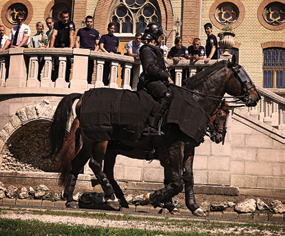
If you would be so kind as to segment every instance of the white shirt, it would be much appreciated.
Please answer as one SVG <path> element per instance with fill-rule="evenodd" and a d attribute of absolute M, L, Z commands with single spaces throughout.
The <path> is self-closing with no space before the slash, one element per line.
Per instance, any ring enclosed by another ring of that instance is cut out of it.
<path fill-rule="evenodd" d="M 164 53 L 164 57 L 167 57 L 168 49 L 169 48 L 165 45 L 161 45 L 160 47 L 163 51 Z"/>
<path fill-rule="evenodd" d="M 21 42 L 24 36 L 29 36 L 28 40 L 27 41 L 24 45 L 28 45 L 30 43 L 30 39 L 31 31 L 28 25 L 22 24 L 20 27 L 20 28 L 17 39 L 17 44 L 18 46 Z M 9 38 L 11 41 L 11 45 L 13 45 L 13 40 L 17 30 L 19 26 L 18 25 L 14 27 L 11 30 Z"/>
<path fill-rule="evenodd" d="M 2 39 L 0 46 L 0 48 L 1 50 L 4 46 L 7 40 L 8 39 L 10 38 L 6 35 L 4 35 L 3 34 Z M 0 37 L 1 39 L 1 35 Z"/>

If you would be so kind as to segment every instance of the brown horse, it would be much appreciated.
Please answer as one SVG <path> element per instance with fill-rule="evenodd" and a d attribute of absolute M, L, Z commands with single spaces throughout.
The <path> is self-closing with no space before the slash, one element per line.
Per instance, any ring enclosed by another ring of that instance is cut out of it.
<path fill-rule="evenodd" d="M 255 106 L 259 97 L 254 85 L 242 67 L 234 64 L 221 61 L 209 68 L 186 80 L 186 89 L 184 89 L 189 95 L 187 96 L 193 96 L 196 101 L 208 116 L 212 115 L 218 106 L 222 98 L 225 93 L 238 97 L 241 100 L 248 106 Z M 180 130 L 178 125 L 172 123 L 163 125 L 164 137 L 164 141 L 160 148 L 165 150 L 165 160 L 169 161 L 169 167 L 171 174 L 171 178 L 165 188 L 156 191 L 148 195 L 145 200 L 155 205 L 167 201 L 177 194 L 182 191 L 183 186 L 182 183 L 183 179 L 189 180 L 189 188 L 193 189 L 193 172 L 183 175 L 183 166 L 187 165 L 187 170 L 192 170 L 194 152 L 194 148 L 200 144 L 198 141 L 190 137 Z M 80 129 L 83 145 L 78 154 L 73 150 L 73 154 L 76 155 L 72 162 L 71 170 L 67 167 L 69 174 L 64 192 L 68 202 L 73 202 L 72 194 L 80 169 L 87 161 L 90 157 L 89 167 L 92 169 L 100 183 L 107 199 L 108 204 L 118 208 L 118 200 L 114 193 L 114 189 L 106 175 L 102 170 L 102 162 L 105 157 L 109 140 L 90 141 L 88 137 Z M 51 128 L 50 134 L 52 147 L 53 151 L 61 149 L 63 142 L 63 136 L 68 119 L 70 115 L 72 105 L 74 100 L 81 97 L 81 94 L 71 94 L 62 99 L 57 108 Z M 143 137 L 138 142 L 134 142 L 118 138 L 114 140 L 126 149 L 138 149 L 148 151 L 154 149 L 150 144 L 150 137 Z M 76 107 L 77 114 L 79 121 L 85 117 L 80 117 L 80 109 L 84 102 L 80 99 Z M 105 159 L 104 165 L 106 169 L 109 164 Z M 108 137 L 102 130 L 101 137 Z M 198 209 L 197 203 L 194 208 Z M 85 124 L 80 123 L 80 127 Z M 109 165 L 113 166 L 113 162 Z M 189 202 L 193 201 L 190 198 Z"/>

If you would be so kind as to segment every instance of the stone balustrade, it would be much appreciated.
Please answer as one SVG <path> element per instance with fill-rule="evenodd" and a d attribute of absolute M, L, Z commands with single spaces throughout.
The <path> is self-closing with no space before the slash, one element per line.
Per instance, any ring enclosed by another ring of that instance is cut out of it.
<path fill-rule="evenodd" d="M 118 88 L 118 79 L 122 79 L 121 88 L 126 89 L 132 89 L 136 90 L 136 86 L 141 69 L 140 60 L 134 58 L 129 56 L 91 51 L 87 49 L 51 48 L 14 48 L 9 50 L 0 51 L 0 90 L 5 92 L 5 88 L 29 88 L 26 93 L 33 91 L 32 88 L 37 88 L 35 91 L 57 88 L 56 91 L 65 91 L 61 94 L 67 94 L 75 91 L 82 92 L 90 88 L 104 87 L 103 80 L 103 73 L 105 62 L 109 62 L 111 67 L 110 74 L 110 82 L 108 86 L 112 88 Z M 280 130 L 283 135 L 285 131 L 285 98 L 281 97 L 270 91 L 261 87 L 256 86 L 261 96 L 261 100 L 257 107 L 249 108 L 249 115 L 256 118 L 260 121 Z M 217 61 L 212 59 L 209 64 L 204 64 L 203 59 L 195 62 L 188 60 L 181 60 L 178 64 L 174 64 L 172 60 L 166 60 L 169 70 L 175 69 L 175 85 L 182 86 L 182 73 L 183 69 L 188 69 L 190 76 L 194 75 L 197 71 L 209 66 Z M 90 60 L 96 60 L 96 80 L 94 84 L 88 84 L 87 80 L 88 64 Z M 58 77 L 53 83 L 52 78 L 52 70 L 54 66 L 54 58 L 58 58 L 59 67 Z M 44 65 L 40 82 L 38 79 L 39 61 L 39 57 L 44 57 Z M 65 78 L 66 74 L 66 67 L 68 59 L 72 59 L 72 64 L 70 78 Z M 118 77 L 118 70 L 120 64 L 123 72 L 121 78 Z"/>

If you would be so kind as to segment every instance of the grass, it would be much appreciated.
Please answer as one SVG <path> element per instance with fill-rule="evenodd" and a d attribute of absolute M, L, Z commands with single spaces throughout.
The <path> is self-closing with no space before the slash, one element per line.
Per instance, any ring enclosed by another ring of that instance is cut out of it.
<path fill-rule="evenodd" d="M 98 227 L 70 226 L 58 224 L 47 224 L 37 221 L 21 221 L 0 219 L 0 235 L 199 235 L 213 235 L 208 233 L 217 229 L 224 229 L 225 231 L 230 228 L 238 231 L 239 228 L 243 228 L 243 233 L 248 235 L 247 230 L 254 229 L 259 230 L 260 234 L 255 235 L 261 235 L 261 231 L 266 230 L 279 236 L 281 231 L 285 232 L 285 225 L 279 224 L 264 224 L 248 222 L 250 223 L 228 223 L 212 221 L 205 219 L 206 220 L 184 219 L 177 219 L 166 217 L 143 217 L 131 215 L 127 213 L 122 215 L 117 214 L 95 213 L 86 211 L 84 212 L 71 212 L 47 210 L 28 210 L 24 208 L 16 208 L 10 207 L 8 208 L 0 208 L 0 214 L 6 214 L 11 211 L 18 214 L 25 214 L 27 213 L 40 216 L 43 215 L 79 217 L 102 220 L 113 220 L 115 225 L 117 221 L 129 221 L 134 224 L 144 222 L 147 226 L 174 227 L 177 229 L 183 229 L 194 232 L 190 234 L 186 231 L 181 234 L 181 232 L 166 232 L 131 229 L 119 229 Z M 206 233 L 197 233 L 195 232 L 201 229 Z M 29 228 L 34 228 L 39 231 L 28 231 L 30 230 L 35 230 Z"/>

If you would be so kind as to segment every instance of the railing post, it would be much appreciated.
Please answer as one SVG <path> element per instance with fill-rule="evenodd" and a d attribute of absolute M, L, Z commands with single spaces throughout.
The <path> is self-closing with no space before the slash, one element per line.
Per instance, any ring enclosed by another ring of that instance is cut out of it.
<path fill-rule="evenodd" d="M 87 84 L 88 84 L 87 80 L 88 74 L 88 57 L 90 54 L 90 50 L 88 49 L 73 48 L 74 59 L 73 64 L 73 69 L 72 78 L 70 86 L 72 88 L 80 88 L 87 89 Z"/>
<path fill-rule="evenodd" d="M 264 105 L 265 109 L 264 113 L 265 117 L 264 116 L 263 122 L 267 124 L 272 125 L 271 110 L 271 101 L 270 99 L 266 97 L 264 100 Z"/>
<path fill-rule="evenodd" d="M 133 64 L 133 69 L 132 67 L 133 73 L 132 84 L 130 85 L 132 89 L 136 91 L 137 89 L 137 85 L 139 81 L 139 78 L 141 69 L 141 65 L 139 64 Z"/>
<path fill-rule="evenodd" d="M 258 119 L 258 113 L 257 106 L 253 107 L 250 107 L 249 115 L 257 119 Z"/>
<path fill-rule="evenodd" d="M 40 83 L 38 80 L 38 76 L 39 66 L 38 57 L 36 56 L 31 56 L 30 59 L 30 76 L 27 81 L 27 87 L 39 87 Z"/>
<path fill-rule="evenodd" d="M 104 87 L 103 78 L 103 72 L 105 61 L 106 60 L 98 59 L 97 60 L 97 64 L 96 77 L 95 88 Z"/>
<path fill-rule="evenodd" d="M 278 103 L 272 101 L 272 126 L 276 127 L 277 128 L 279 124 L 278 123 L 279 116 L 278 115 Z"/>
<path fill-rule="evenodd" d="M 132 64 L 128 63 L 125 63 L 124 70 L 123 86 L 121 87 L 124 89 L 131 89 L 130 83 L 130 79 L 131 75 Z"/>
<path fill-rule="evenodd" d="M 279 104 L 279 124 L 278 128 L 281 132 L 283 137 L 284 135 L 285 137 L 285 105 Z"/>
<path fill-rule="evenodd" d="M 61 57 L 60 55 L 59 60 L 58 77 L 55 82 L 55 87 L 60 88 L 68 88 L 68 84 L 65 80 L 66 74 L 66 64 L 67 58 L 63 56 Z"/>
<path fill-rule="evenodd" d="M 117 81 L 118 72 L 118 68 L 119 62 L 115 61 L 112 61 L 111 63 L 111 67 L 110 82 L 109 87 L 112 88 L 118 88 Z"/>
<path fill-rule="evenodd" d="M 24 87 L 26 86 L 26 82 L 27 74 L 26 65 L 24 55 L 24 48 L 11 48 L 10 50 L 9 48 L 10 60 L 9 71 L 9 75 L 6 81 L 6 87 Z M 16 66 L 16 70 L 15 68 Z"/>
<path fill-rule="evenodd" d="M 42 79 L 41 80 L 41 87 L 53 87 L 52 84 L 53 86 L 52 80 L 51 82 L 52 72 L 52 56 L 44 56 L 45 63 L 44 66 L 44 74 Z"/>
<path fill-rule="evenodd" d="M 259 119 L 262 123 L 263 122 L 264 116 L 264 98 L 265 97 L 261 96 L 260 103 L 260 110 Z"/>
<path fill-rule="evenodd" d="M 6 74 L 6 61 L 5 57 L 1 57 L 0 60 L 0 87 L 4 87 L 5 86 Z"/>
<path fill-rule="evenodd" d="M 182 76 L 183 68 L 181 67 L 175 67 L 175 85 L 180 86 L 182 86 Z"/>
<path fill-rule="evenodd" d="M 195 67 L 191 68 L 189 68 L 189 77 L 190 77 L 194 76 L 197 72 L 197 68 Z"/>

